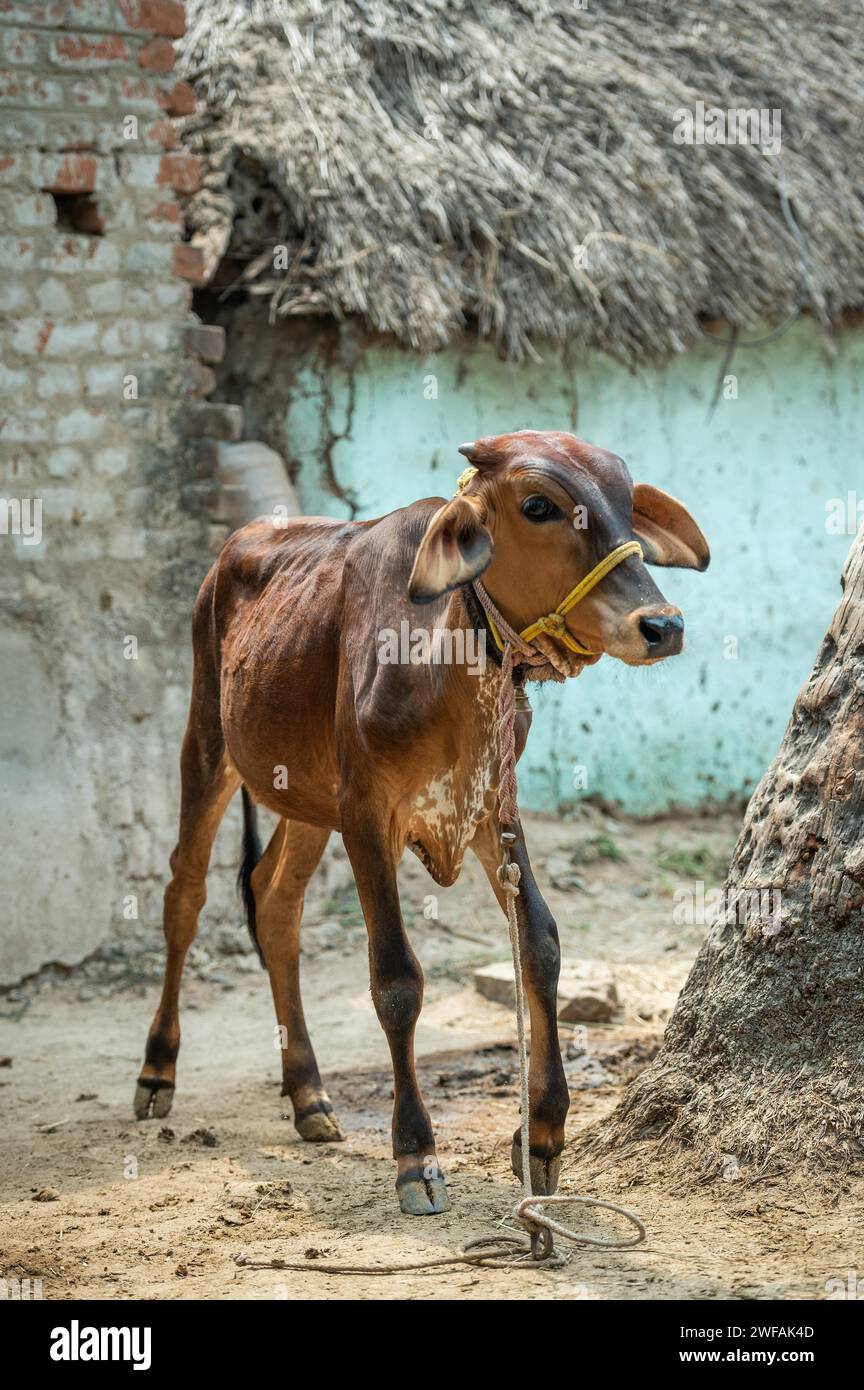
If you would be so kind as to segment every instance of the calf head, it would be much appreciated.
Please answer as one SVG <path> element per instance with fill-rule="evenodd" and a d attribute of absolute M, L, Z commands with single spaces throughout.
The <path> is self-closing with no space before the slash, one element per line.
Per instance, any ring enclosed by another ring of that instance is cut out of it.
<path fill-rule="evenodd" d="M 519 632 L 558 607 L 578 582 L 619 545 L 636 539 L 643 552 L 628 555 L 565 615 L 566 632 L 590 654 L 579 658 L 579 668 L 607 653 L 631 665 L 651 664 L 683 649 L 684 621 L 679 609 L 666 601 L 646 569 L 646 564 L 705 570 L 710 558 L 707 542 L 694 520 L 678 501 L 648 484 L 634 484 L 622 459 L 565 433 L 522 431 L 512 434 L 483 438 L 460 449 L 476 470 L 462 490 L 434 515 L 419 546 L 408 589 L 413 602 L 427 602 L 482 575 L 485 589 L 507 621 Z"/>

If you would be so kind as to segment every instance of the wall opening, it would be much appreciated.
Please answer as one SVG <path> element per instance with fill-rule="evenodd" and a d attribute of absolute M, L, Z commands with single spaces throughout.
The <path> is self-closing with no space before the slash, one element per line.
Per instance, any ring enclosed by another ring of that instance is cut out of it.
<path fill-rule="evenodd" d="M 56 213 L 56 226 L 58 230 L 96 236 L 104 236 L 104 221 L 97 202 L 93 195 L 88 193 L 67 193 L 45 190 L 54 202 Z"/>

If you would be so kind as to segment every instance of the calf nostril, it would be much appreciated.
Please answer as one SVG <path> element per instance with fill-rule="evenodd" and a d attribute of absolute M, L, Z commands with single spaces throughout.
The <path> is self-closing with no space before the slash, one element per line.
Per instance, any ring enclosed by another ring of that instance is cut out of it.
<path fill-rule="evenodd" d="M 659 615 L 650 617 L 642 617 L 639 621 L 639 630 L 649 647 L 656 647 L 673 636 L 673 634 L 682 632 L 684 625 L 683 617 L 679 615 Z"/>
<path fill-rule="evenodd" d="M 662 619 L 651 619 L 642 617 L 639 622 L 639 629 L 641 634 L 649 646 L 655 646 L 662 642 L 665 634 L 662 623 Z"/>

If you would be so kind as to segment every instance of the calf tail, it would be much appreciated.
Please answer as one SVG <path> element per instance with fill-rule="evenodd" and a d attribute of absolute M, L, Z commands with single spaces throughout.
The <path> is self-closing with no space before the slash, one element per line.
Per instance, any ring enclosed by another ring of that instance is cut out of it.
<path fill-rule="evenodd" d="M 251 879 L 253 871 L 262 857 L 262 847 L 258 832 L 256 808 L 245 785 L 241 789 L 243 809 L 243 825 L 242 858 L 238 875 L 237 886 L 245 908 L 248 929 L 251 939 L 263 966 L 264 961 L 257 935 L 255 902 Z"/>

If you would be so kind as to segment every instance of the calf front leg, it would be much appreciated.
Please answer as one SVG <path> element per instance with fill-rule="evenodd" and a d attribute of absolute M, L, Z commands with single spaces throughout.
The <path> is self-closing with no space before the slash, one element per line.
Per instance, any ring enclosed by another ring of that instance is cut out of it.
<path fill-rule="evenodd" d="M 529 1128 L 530 1168 L 533 1192 L 539 1196 L 556 1192 L 564 1143 L 564 1126 L 569 1104 L 569 1092 L 560 1051 L 557 1021 L 557 990 L 560 967 L 560 949 L 556 923 L 537 886 L 528 857 L 521 825 L 511 826 L 517 836 L 510 855 L 520 868 L 519 894 L 516 901 L 523 980 L 529 1008 L 531 1045 L 529 1067 Z M 493 816 L 479 826 L 471 845 L 485 869 L 502 909 L 507 912 L 506 898 L 496 874 L 502 857 L 497 820 Z M 522 1177 L 521 1131 L 517 1129 L 513 1139 L 512 1164 L 516 1176 Z"/>
<path fill-rule="evenodd" d="M 437 1161 L 431 1121 L 420 1093 L 414 1062 L 414 1034 L 423 999 L 423 973 L 404 929 L 396 882 L 397 851 L 390 835 L 374 822 L 351 816 L 343 822 L 343 839 L 351 863 L 368 932 L 371 989 L 374 1006 L 388 1042 L 392 1060 L 394 1080 L 394 1101 L 392 1127 L 393 1153 L 397 1163 L 396 1187 L 402 1212 L 412 1215 L 436 1214 L 450 1209 L 445 1183 Z"/>

